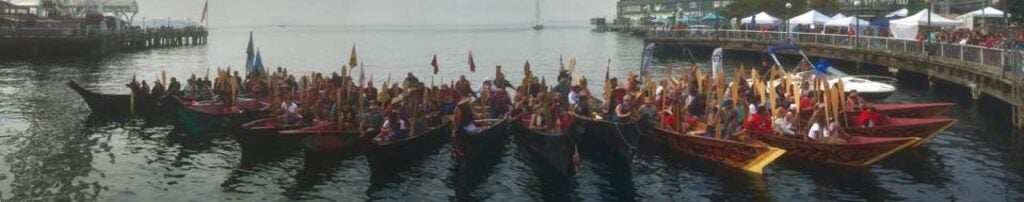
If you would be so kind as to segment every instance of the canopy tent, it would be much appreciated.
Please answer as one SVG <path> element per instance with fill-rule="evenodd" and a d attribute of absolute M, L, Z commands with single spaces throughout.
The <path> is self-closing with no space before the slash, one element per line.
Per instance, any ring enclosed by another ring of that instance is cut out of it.
<path fill-rule="evenodd" d="M 839 13 L 834 16 L 830 18 L 832 18 L 832 20 L 840 19 L 848 17 L 844 15 L 845 14 Z"/>
<path fill-rule="evenodd" d="M 961 15 L 955 19 L 960 20 L 964 23 L 959 28 L 963 28 L 974 29 L 974 21 L 975 17 L 992 18 L 1000 18 L 1004 17 L 1004 12 L 1000 10 L 996 9 L 992 7 L 988 7 L 981 9 L 977 10 Z"/>
<path fill-rule="evenodd" d="M 832 18 L 819 12 L 815 10 L 812 10 L 805 13 L 789 19 L 790 26 L 797 25 L 823 24 L 833 19 Z"/>
<path fill-rule="evenodd" d="M 992 7 L 988 7 L 981 9 L 970 12 L 960 16 L 969 15 L 971 15 L 975 17 L 1000 17 L 998 18 L 1004 17 L 1004 12 L 1000 10 L 996 9 Z"/>
<path fill-rule="evenodd" d="M 781 21 L 780 19 L 770 15 L 764 12 L 760 12 L 752 16 L 747 17 L 740 20 L 741 25 L 742 24 L 753 24 L 751 23 L 758 25 L 772 25 L 780 23 Z"/>
<path fill-rule="evenodd" d="M 676 19 L 676 23 L 679 24 L 681 23 L 686 24 L 695 24 L 700 22 L 701 21 L 696 18 L 691 16 L 684 15 Z"/>
<path fill-rule="evenodd" d="M 855 17 L 847 17 L 845 18 L 832 20 L 828 22 L 825 23 L 825 26 L 834 27 L 849 27 L 858 26 L 858 24 L 862 28 L 870 25 L 870 22 L 865 20 L 860 19 Z"/>
<path fill-rule="evenodd" d="M 890 29 L 895 38 L 910 39 L 914 39 L 917 35 L 919 26 L 947 27 L 957 26 L 962 25 L 962 21 L 948 19 L 931 12 L 927 9 L 923 9 L 923 10 L 913 15 L 900 19 L 890 21 Z"/>
<path fill-rule="evenodd" d="M 902 9 L 898 10 L 896 10 L 884 16 L 887 17 L 903 17 L 908 15 L 909 14 L 909 10 L 905 8 Z"/>

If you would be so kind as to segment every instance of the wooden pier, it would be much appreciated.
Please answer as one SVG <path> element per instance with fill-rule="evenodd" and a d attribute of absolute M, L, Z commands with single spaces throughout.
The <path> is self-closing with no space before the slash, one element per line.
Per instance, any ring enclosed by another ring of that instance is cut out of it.
<path fill-rule="evenodd" d="M 204 27 L 194 27 L 172 28 L 167 27 L 159 28 L 121 30 L 106 30 L 83 28 L 29 28 L 5 27 L 0 29 L 0 57 L 11 58 L 26 58 L 56 56 L 89 56 L 98 57 L 123 50 L 142 50 L 154 48 L 200 45 L 206 44 L 208 32 Z"/>
<path fill-rule="evenodd" d="M 930 79 L 943 80 L 967 88 L 975 99 L 989 96 L 1008 104 L 1013 111 L 1012 122 L 1020 128 L 1024 130 L 1024 52 L 1020 51 L 956 44 L 923 42 L 885 37 L 854 37 L 846 35 L 749 31 L 745 30 L 675 30 L 671 31 L 647 31 L 645 43 L 654 43 L 660 46 L 713 47 L 721 47 L 725 49 L 754 52 L 763 52 L 770 46 L 786 43 L 792 43 L 801 47 L 808 56 L 889 67 L 891 71 L 906 71 L 925 75 Z"/>

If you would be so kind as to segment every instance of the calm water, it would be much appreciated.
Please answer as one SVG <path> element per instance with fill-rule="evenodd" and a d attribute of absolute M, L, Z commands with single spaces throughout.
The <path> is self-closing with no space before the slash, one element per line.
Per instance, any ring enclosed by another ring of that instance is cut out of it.
<path fill-rule="evenodd" d="M 535 167 L 530 158 L 512 146 L 498 163 L 471 175 L 457 170 L 448 145 L 399 173 L 371 175 L 365 156 L 350 154 L 311 155 L 301 151 L 243 155 L 237 142 L 229 136 L 205 138 L 185 137 L 168 124 L 138 121 L 112 122 L 90 120 L 87 105 L 62 83 L 73 78 L 91 89 L 115 93 L 134 75 L 151 81 L 159 70 L 180 78 L 191 73 L 203 76 L 208 68 L 242 66 L 248 29 L 212 29 L 208 46 L 175 48 L 119 54 L 97 61 L 75 59 L 36 61 L 0 62 L 0 182 L 0 201 L 69 200 L 139 201 L 288 200 L 368 200 L 435 201 L 462 199 L 497 201 L 565 200 L 606 201 L 634 200 L 655 201 L 830 201 L 834 200 L 909 201 L 1024 201 L 1024 142 L 998 114 L 1006 109 L 988 109 L 986 102 L 972 102 L 961 89 L 941 85 L 932 89 L 904 85 L 891 101 L 951 101 L 961 103 L 945 115 L 960 118 L 960 123 L 941 134 L 925 147 L 902 152 L 867 170 L 847 170 L 785 159 L 767 167 L 765 176 L 753 176 L 658 149 L 647 149 L 632 160 L 632 167 L 617 166 L 595 158 L 584 158 L 580 175 L 571 181 L 553 180 L 547 171 Z M 603 77 L 606 60 L 612 59 L 613 74 L 622 75 L 639 64 L 642 39 L 613 33 L 592 33 L 584 26 L 551 26 L 539 32 L 523 27 L 482 26 L 476 27 L 320 27 L 253 28 L 267 66 L 285 66 L 294 72 L 337 71 L 346 62 L 353 43 L 357 45 L 359 58 L 379 85 L 391 73 L 396 81 L 406 72 L 416 72 L 422 80 L 430 80 L 430 56 L 437 53 L 442 73 L 433 78 L 439 83 L 464 73 L 475 83 L 493 75 L 493 66 L 501 63 L 514 82 L 518 80 L 525 59 L 529 59 L 538 75 L 554 76 L 560 54 L 578 59 L 577 72 L 596 81 Z M 472 49 L 479 73 L 468 73 L 465 54 Z M 455 179 L 468 175 L 478 183 L 471 187 L 458 184 Z M 679 66 L 678 58 L 657 62 Z"/>

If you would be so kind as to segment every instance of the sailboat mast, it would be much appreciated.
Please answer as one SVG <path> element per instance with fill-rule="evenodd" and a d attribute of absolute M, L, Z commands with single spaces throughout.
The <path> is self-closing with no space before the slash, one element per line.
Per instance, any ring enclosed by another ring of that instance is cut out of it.
<path fill-rule="evenodd" d="M 536 0 L 536 2 L 535 7 L 536 5 L 535 14 L 535 25 L 539 25 L 540 15 L 540 8 L 539 1 L 541 0 Z"/>

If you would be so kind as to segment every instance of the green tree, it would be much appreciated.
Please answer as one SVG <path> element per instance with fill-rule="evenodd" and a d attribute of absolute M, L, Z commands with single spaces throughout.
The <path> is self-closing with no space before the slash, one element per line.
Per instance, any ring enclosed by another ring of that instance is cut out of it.
<path fill-rule="evenodd" d="M 909 0 L 907 6 L 908 12 L 909 10 L 908 15 L 911 15 L 916 13 L 928 7 L 927 3 L 924 2 L 924 0 Z"/>
<path fill-rule="evenodd" d="M 787 19 L 805 12 L 809 10 L 806 0 L 737 0 L 725 9 L 723 14 L 727 17 L 732 18 L 741 18 L 750 16 L 763 11 L 773 16 L 783 19 Z M 786 3 L 792 3 L 792 8 L 788 10 L 785 6 Z"/>
<path fill-rule="evenodd" d="M 1006 4 L 1004 10 L 1010 14 L 1011 15 L 1011 19 L 1015 22 L 1024 22 L 1024 1 L 1018 0 L 1000 0 L 1002 1 L 1006 1 L 1002 4 Z"/>

